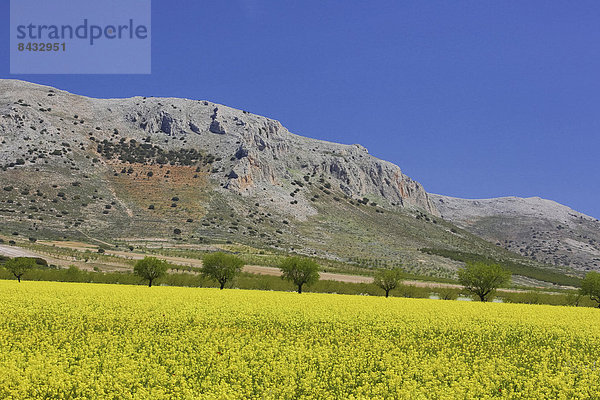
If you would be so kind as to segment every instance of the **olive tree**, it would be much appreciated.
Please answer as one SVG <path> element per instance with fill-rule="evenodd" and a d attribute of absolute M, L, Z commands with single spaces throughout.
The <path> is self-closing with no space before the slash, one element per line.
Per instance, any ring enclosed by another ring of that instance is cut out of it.
<path fill-rule="evenodd" d="M 498 264 L 488 264 L 480 262 L 474 262 L 472 263 L 467 263 L 466 266 L 458 271 L 458 276 L 460 284 L 468 291 L 477 296 L 483 302 L 487 301 L 497 288 L 506 284 L 510 281 L 511 273 Z"/>
<path fill-rule="evenodd" d="M 159 259 L 155 257 L 146 257 L 141 260 L 137 261 L 134 266 L 134 273 L 141 277 L 149 282 L 149 287 L 153 286 L 152 285 L 153 281 L 165 275 L 170 266 L 166 261 Z"/>
<path fill-rule="evenodd" d="M 319 272 L 320 266 L 312 260 L 305 258 L 295 256 L 293 257 L 289 257 L 283 260 L 279 267 L 282 273 L 282 279 L 291 281 L 297 288 L 297 293 L 302 293 L 302 287 L 305 285 L 310 285 L 317 282 L 319 279 Z"/>
<path fill-rule="evenodd" d="M 594 301 L 598 303 L 598 307 L 600 308 L 600 273 L 592 271 L 586 274 L 585 278 L 583 279 L 580 291 L 582 295 L 586 295 L 590 297 Z"/>
<path fill-rule="evenodd" d="M 374 280 L 374 284 L 385 291 L 385 297 L 388 298 L 390 291 L 396 288 L 401 284 L 403 277 L 403 271 L 399 268 L 393 268 L 391 269 L 382 269 L 378 270 L 375 274 Z"/>
<path fill-rule="evenodd" d="M 28 271 L 36 267 L 36 261 L 34 258 L 24 257 L 16 257 L 6 262 L 5 267 L 7 269 L 17 278 L 18 282 L 20 282 L 23 275 Z"/>
<path fill-rule="evenodd" d="M 200 273 L 205 277 L 214 280 L 219 283 L 221 291 L 225 287 L 226 283 L 233 280 L 241 271 L 245 263 L 238 257 L 234 255 L 221 252 L 218 252 L 205 255 L 203 258 L 203 265 Z"/>

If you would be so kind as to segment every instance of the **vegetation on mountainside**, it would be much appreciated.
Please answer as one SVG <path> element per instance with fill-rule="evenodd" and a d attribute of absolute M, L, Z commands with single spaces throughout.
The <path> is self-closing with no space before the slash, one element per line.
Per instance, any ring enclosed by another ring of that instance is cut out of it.
<path fill-rule="evenodd" d="M 500 264 L 515 275 L 519 275 L 535 279 L 560 285 L 575 286 L 577 287 L 581 285 L 581 279 L 576 277 L 563 274 L 549 270 L 519 263 L 512 260 L 502 259 L 498 259 L 483 255 L 455 250 L 425 248 L 420 249 L 420 251 L 427 254 L 436 255 L 466 263 Z"/>

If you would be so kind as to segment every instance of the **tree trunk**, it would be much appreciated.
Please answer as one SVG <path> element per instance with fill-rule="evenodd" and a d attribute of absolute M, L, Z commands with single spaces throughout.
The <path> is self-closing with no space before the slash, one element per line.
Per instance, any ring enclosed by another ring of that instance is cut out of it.
<path fill-rule="evenodd" d="M 486 302 L 485 295 L 479 295 L 481 303 L 482 302 Z"/>
<path fill-rule="evenodd" d="M 149 279 L 149 287 L 153 286 L 152 285 L 152 279 Z"/>
<path fill-rule="evenodd" d="M 299 284 L 298 287 L 298 292 L 299 294 L 302 293 L 302 284 Z"/>
<path fill-rule="evenodd" d="M 220 282 L 220 290 L 223 290 L 226 282 Z"/>
<path fill-rule="evenodd" d="M 385 291 L 385 297 L 388 298 L 389 296 L 390 289 L 389 291 L 389 289 Z"/>
<path fill-rule="evenodd" d="M 20 284 L 21 280 L 21 276 L 17 276 L 18 281 Z"/>

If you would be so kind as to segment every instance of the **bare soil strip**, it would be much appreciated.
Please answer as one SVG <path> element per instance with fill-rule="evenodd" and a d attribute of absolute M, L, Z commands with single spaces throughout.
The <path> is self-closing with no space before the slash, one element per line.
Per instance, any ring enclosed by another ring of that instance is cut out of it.
<path fill-rule="evenodd" d="M 39 255 L 21 248 L 16 247 L 12 246 L 0 245 L 0 255 L 1 255 L 14 258 L 15 257 L 39 257 Z"/>

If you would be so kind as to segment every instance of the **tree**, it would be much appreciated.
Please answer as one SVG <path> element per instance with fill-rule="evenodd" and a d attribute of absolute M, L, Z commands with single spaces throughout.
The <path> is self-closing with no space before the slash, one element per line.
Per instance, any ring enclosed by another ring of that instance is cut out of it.
<path fill-rule="evenodd" d="M 234 279 L 241 271 L 245 263 L 238 257 L 234 255 L 221 252 L 218 252 L 205 255 L 203 258 L 203 265 L 200 273 L 205 277 L 214 280 L 219 283 L 221 291 L 224 288 L 226 283 Z"/>
<path fill-rule="evenodd" d="M 594 301 L 598 303 L 598 307 L 600 308 L 600 273 L 592 271 L 586 274 L 585 278 L 583 279 L 580 291 L 582 295 L 586 295 L 590 297 Z"/>
<path fill-rule="evenodd" d="M 159 278 L 165 275 L 170 266 L 166 261 L 159 259 L 155 257 L 145 257 L 145 258 L 136 262 L 134 266 L 134 273 L 143 278 L 149 281 L 149 287 L 151 287 L 154 280 Z"/>
<path fill-rule="evenodd" d="M 490 295 L 499 287 L 506 284 L 510 281 L 511 273 L 498 264 L 488 264 L 480 262 L 468 262 L 465 267 L 458 271 L 459 282 L 468 291 L 478 296 L 483 303 L 488 300 Z"/>
<path fill-rule="evenodd" d="M 374 279 L 374 284 L 384 290 L 386 299 L 389 296 L 389 292 L 397 287 L 402 282 L 403 276 L 403 271 L 399 268 L 394 268 L 390 269 L 381 269 L 376 272 Z"/>
<path fill-rule="evenodd" d="M 311 285 L 319 280 L 319 272 L 320 266 L 312 260 L 306 258 L 296 257 L 288 257 L 283 261 L 279 267 L 282 273 L 282 278 L 292 282 L 298 287 L 297 292 L 301 294 L 303 285 Z"/>
<path fill-rule="evenodd" d="M 20 282 L 23 275 L 28 271 L 36 267 L 36 262 L 34 258 L 22 257 L 16 257 L 6 262 L 5 266 L 18 280 Z"/>

